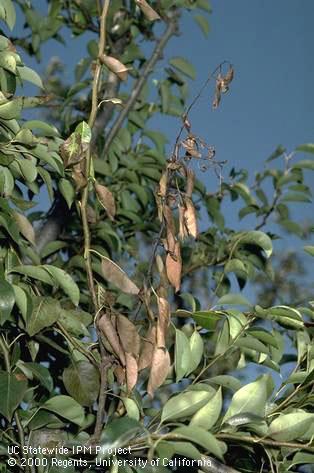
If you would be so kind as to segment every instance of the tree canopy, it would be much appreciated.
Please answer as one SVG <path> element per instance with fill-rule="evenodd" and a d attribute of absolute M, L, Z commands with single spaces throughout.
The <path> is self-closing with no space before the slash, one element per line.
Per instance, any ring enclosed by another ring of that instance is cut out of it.
<path fill-rule="evenodd" d="M 227 101 L 238 71 L 224 58 L 209 71 L 199 71 L 205 79 L 202 88 L 192 95 L 188 85 L 195 77 L 195 68 L 180 52 L 165 63 L 161 60 L 171 38 L 178 34 L 185 14 L 208 35 L 210 7 L 208 0 L 48 0 L 46 16 L 35 1 L 1 0 L 0 5 L 0 326 L 0 451 L 3 471 L 26 471 L 30 473 L 89 472 L 105 471 L 127 473 L 143 471 L 160 473 L 187 468 L 211 473 L 300 471 L 314 463 L 313 381 L 314 375 L 313 327 L 314 312 L 313 291 L 298 279 L 302 271 L 300 254 L 276 255 L 273 241 L 292 235 L 305 240 L 314 229 L 295 220 L 290 210 L 295 202 L 311 203 L 311 192 L 306 175 L 314 169 L 314 144 L 309 142 L 289 151 L 280 146 L 265 161 L 265 167 L 251 177 L 245 169 L 231 169 L 229 175 L 213 144 L 197 134 L 190 113 L 206 95 L 212 98 L 207 111 L 215 119 L 215 111 Z M 43 57 L 43 45 L 52 39 L 67 44 L 67 33 L 79 38 L 84 47 L 70 84 L 65 81 L 62 60 Z M 178 121 L 178 134 L 169 137 L 151 124 L 169 115 Z M 226 226 L 223 209 L 226 203 L 239 207 L 237 228 Z M 217 190 L 207 190 L 203 177 L 208 172 L 217 177 Z M 254 380 L 237 376 L 237 368 L 254 367 Z M 28 65 L 31 56 L 46 67 L 42 77 Z M 310 260 L 314 255 L 314 246 L 304 245 L 304 254 Z M 253 300 L 248 300 L 241 291 L 250 284 Z M 294 364 L 290 374 L 284 377 L 286 363 Z M 55 448 L 50 455 L 41 448 Z M 16 21 L 25 28 L 13 29 Z"/>

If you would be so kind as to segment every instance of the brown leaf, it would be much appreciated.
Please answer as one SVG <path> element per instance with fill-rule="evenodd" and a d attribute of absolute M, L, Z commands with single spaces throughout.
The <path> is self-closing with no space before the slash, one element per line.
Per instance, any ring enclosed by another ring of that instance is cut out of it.
<path fill-rule="evenodd" d="M 110 70 L 119 77 L 120 80 L 125 81 L 127 78 L 128 72 L 128 68 L 122 63 L 117 59 L 111 56 L 104 55 L 100 57 L 100 61 Z"/>
<path fill-rule="evenodd" d="M 173 252 L 175 248 L 176 239 L 175 238 L 175 226 L 172 212 L 171 208 L 167 205 L 164 205 L 163 210 L 164 218 L 166 223 L 167 243 L 167 250 L 171 252 Z"/>
<path fill-rule="evenodd" d="M 185 216 L 185 212 L 186 210 L 184 206 L 179 205 L 179 237 L 182 241 L 186 238 L 188 237 L 188 233 L 186 223 Z"/>
<path fill-rule="evenodd" d="M 103 276 L 106 280 L 113 284 L 123 292 L 129 294 L 137 295 L 139 292 L 139 288 L 131 281 L 127 275 L 118 265 L 108 258 L 103 256 L 101 265 Z"/>
<path fill-rule="evenodd" d="M 76 192 L 77 192 L 83 188 L 87 185 L 87 180 L 82 169 L 81 163 L 78 163 L 73 166 L 72 172 L 71 176 L 75 184 L 75 188 Z"/>
<path fill-rule="evenodd" d="M 152 361 L 154 349 L 156 345 L 156 328 L 157 327 L 153 326 L 148 329 L 148 331 L 142 343 L 142 347 L 141 352 L 138 363 L 138 370 L 140 371 L 152 365 Z"/>
<path fill-rule="evenodd" d="M 131 353 L 137 357 L 140 351 L 140 337 L 137 330 L 136 326 L 126 317 L 120 314 L 117 314 L 117 329 L 122 346 L 125 352 Z"/>
<path fill-rule="evenodd" d="M 124 369 L 119 365 L 114 368 L 114 373 L 117 379 L 119 385 L 121 385 L 125 384 L 126 380 L 126 374 Z"/>
<path fill-rule="evenodd" d="M 130 393 L 136 385 L 138 376 L 138 367 L 137 362 L 133 354 L 126 352 L 126 375 L 127 389 L 128 393 Z"/>
<path fill-rule="evenodd" d="M 167 276 L 170 283 L 174 288 L 176 293 L 180 289 L 181 283 L 182 262 L 181 255 L 180 243 L 176 241 L 173 252 L 168 252 L 166 259 L 166 266 Z"/>
<path fill-rule="evenodd" d="M 160 19 L 160 17 L 158 13 L 150 6 L 146 0 L 135 0 L 136 4 L 139 6 L 146 18 L 150 21 L 155 21 Z"/>
<path fill-rule="evenodd" d="M 165 347 L 165 343 L 167 332 L 169 326 L 170 320 L 170 306 L 168 300 L 162 296 L 158 296 L 157 300 L 158 310 L 159 310 L 157 328 L 157 347 Z"/>
<path fill-rule="evenodd" d="M 32 245 L 35 245 L 35 232 L 33 226 L 25 216 L 15 211 L 14 210 L 13 215 L 13 216 L 16 222 L 20 232 Z"/>
<path fill-rule="evenodd" d="M 192 135 L 191 135 L 183 141 L 182 140 L 181 144 L 186 150 L 188 155 L 193 156 L 191 157 L 199 158 L 201 157 L 201 153 L 198 151 L 197 142 L 194 136 Z"/>
<path fill-rule="evenodd" d="M 187 229 L 189 235 L 193 236 L 196 239 L 198 235 L 198 228 L 196 214 L 195 208 L 193 203 L 191 199 L 187 198 L 185 200 L 186 209 L 184 214 L 185 216 L 185 221 Z"/>
<path fill-rule="evenodd" d="M 86 209 L 87 215 L 87 219 L 88 223 L 93 224 L 95 224 L 97 222 L 97 218 L 95 210 L 90 206 L 88 205 Z"/>
<path fill-rule="evenodd" d="M 112 348 L 114 352 L 118 357 L 124 367 L 126 363 L 125 358 L 125 354 L 120 342 L 118 335 L 113 325 L 111 320 L 108 315 L 109 314 L 104 314 L 99 318 L 98 322 L 98 326 L 102 333 L 109 343 Z"/>
<path fill-rule="evenodd" d="M 186 193 L 187 197 L 191 198 L 193 192 L 195 179 L 195 175 L 192 169 L 187 169 L 186 171 L 187 175 L 186 188 Z"/>
<path fill-rule="evenodd" d="M 227 86 L 228 86 L 233 79 L 234 77 L 234 70 L 232 66 L 230 64 L 229 69 L 227 73 L 224 77 L 224 81 Z"/>
<path fill-rule="evenodd" d="M 159 182 L 159 194 L 161 197 L 165 197 L 167 192 L 167 190 L 168 174 L 166 170 L 165 172 L 163 172 Z"/>
<path fill-rule="evenodd" d="M 89 145 L 86 141 L 82 140 L 81 134 L 77 132 L 73 132 L 60 146 L 60 153 L 64 163 L 64 167 L 66 168 L 73 165 L 78 163 L 84 159 L 87 150 Z"/>
<path fill-rule="evenodd" d="M 95 181 L 95 190 L 98 198 L 101 204 L 105 209 L 110 219 L 113 220 L 115 216 L 116 210 L 116 208 L 114 198 L 111 192 L 106 186 L 99 184 Z"/>
<path fill-rule="evenodd" d="M 148 382 L 147 391 L 150 397 L 153 397 L 155 390 L 164 383 L 168 374 L 170 367 L 170 357 L 168 351 L 164 348 L 160 348 L 156 347 L 153 354 L 152 365 Z"/>

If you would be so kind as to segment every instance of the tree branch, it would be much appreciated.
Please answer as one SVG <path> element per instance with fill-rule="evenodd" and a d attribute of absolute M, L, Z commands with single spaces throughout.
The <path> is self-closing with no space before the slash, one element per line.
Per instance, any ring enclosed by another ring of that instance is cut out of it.
<path fill-rule="evenodd" d="M 146 82 L 148 77 L 153 70 L 155 65 L 162 56 L 162 53 L 167 43 L 172 36 L 176 34 L 178 30 L 177 19 L 177 14 L 172 18 L 170 19 L 163 34 L 156 44 L 155 48 L 150 58 L 147 62 L 139 78 L 136 82 L 131 92 L 130 96 L 123 109 L 115 121 L 108 134 L 105 139 L 105 144 L 103 153 L 106 154 L 113 140 L 120 129 L 124 121 L 133 107 Z"/>

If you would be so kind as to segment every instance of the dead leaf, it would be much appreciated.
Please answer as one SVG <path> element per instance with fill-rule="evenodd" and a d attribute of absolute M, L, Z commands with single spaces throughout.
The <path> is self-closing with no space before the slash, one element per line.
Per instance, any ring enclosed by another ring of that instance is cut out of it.
<path fill-rule="evenodd" d="M 120 340 L 123 348 L 125 352 L 131 353 L 137 357 L 140 351 L 140 337 L 137 330 L 136 326 L 126 317 L 118 313 L 116 317 L 117 325 L 117 329 Z"/>
<path fill-rule="evenodd" d="M 157 388 L 163 384 L 167 377 L 170 367 L 170 357 L 167 349 L 161 348 L 156 347 L 153 354 L 152 363 L 147 389 L 148 394 L 152 398 Z"/>
<path fill-rule="evenodd" d="M 121 362 L 124 367 L 126 363 L 125 358 L 125 354 L 120 342 L 118 335 L 113 325 L 111 320 L 107 314 L 103 314 L 99 319 L 97 323 L 98 326 L 105 338 L 109 343 L 115 353 Z"/>
<path fill-rule="evenodd" d="M 167 276 L 170 283 L 174 288 L 176 293 L 180 289 L 181 283 L 182 262 L 181 255 L 180 243 L 176 241 L 173 252 L 168 252 L 166 259 L 166 266 Z"/>
<path fill-rule="evenodd" d="M 87 185 L 87 180 L 84 174 L 81 163 L 76 163 L 78 164 L 73 165 L 72 172 L 71 176 L 75 184 L 75 187 L 76 193 Z"/>
<path fill-rule="evenodd" d="M 155 21 L 161 19 L 158 13 L 150 6 L 146 0 L 135 0 L 136 4 L 139 6 L 146 18 L 150 21 Z"/>
<path fill-rule="evenodd" d="M 110 70 L 119 77 L 120 80 L 124 81 L 127 79 L 128 71 L 129 69 L 122 63 L 117 59 L 111 56 L 105 55 L 104 55 L 100 57 L 100 61 Z"/>
<path fill-rule="evenodd" d="M 198 235 L 198 229 L 196 213 L 194 205 L 191 199 L 187 198 L 185 198 L 185 204 L 186 206 L 184 215 L 185 217 L 185 221 L 187 229 L 189 235 L 194 237 L 196 239 Z"/>
<path fill-rule="evenodd" d="M 162 296 L 157 296 L 157 302 L 159 314 L 158 313 L 157 331 L 156 335 L 157 339 L 157 347 L 165 347 L 166 341 L 167 330 L 169 326 L 170 320 L 170 306 L 168 300 Z"/>
<path fill-rule="evenodd" d="M 15 211 L 14 210 L 13 215 L 13 216 L 16 222 L 20 232 L 32 245 L 35 245 L 35 232 L 33 227 L 29 220 L 23 215 Z"/>
<path fill-rule="evenodd" d="M 186 223 L 185 216 L 185 212 L 186 210 L 184 206 L 179 205 L 179 239 L 181 239 L 181 241 L 188 237 L 188 233 Z"/>
<path fill-rule="evenodd" d="M 103 276 L 107 281 L 113 284 L 123 292 L 129 294 L 137 295 L 139 292 L 139 288 L 135 284 L 135 283 L 131 281 L 127 275 L 118 265 L 108 258 L 103 256 L 101 265 Z"/>
<path fill-rule="evenodd" d="M 166 224 L 167 242 L 167 250 L 171 252 L 175 251 L 174 250 L 176 241 L 175 236 L 175 226 L 172 212 L 171 208 L 167 205 L 164 205 L 163 209 L 163 213 Z"/>
<path fill-rule="evenodd" d="M 159 195 L 162 197 L 166 197 L 167 189 L 168 178 L 168 174 L 167 171 L 164 171 L 162 174 L 162 175 L 159 182 Z"/>
<path fill-rule="evenodd" d="M 136 385 L 138 376 L 138 367 L 137 362 L 133 354 L 126 352 L 125 357 L 126 355 L 126 375 L 127 389 L 128 393 L 130 393 Z"/>
<path fill-rule="evenodd" d="M 98 198 L 102 206 L 103 206 L 107 213 L 109 218 L 112 220 L 114 219 L 116 211 L 116 208 L 114 199 L 113 195 L 109 189 L 105 186 L 97 183 L 96 181 L 95 184 L 95 190 Z"/>
<path fill-rule="evenodd" d="M 97 222 L 97 218 L 95 210 L 90 206 L 88 205 L 86 209 L 87 217 L 87 219 L 88 223 L 93 224 L 95 224 Z"/>
<path fill-rule="evenodd" d="M 230 64 L 229 69 L 227 73 L 224 77 L 224 81 L 227 86 L 228 86 L 233 79 L 234 77 L 234 70 L 232 66 Z"/>
<path fill-rule="evenodd" d="M 195 175 L 192 169 L 187 169 L 186 172 L 187 176 L 186 187 L 186 193 L 187 197 L 191 198 L 193 192 L 195 179 Z"/>
<path fill-rule="evenodd" d="M 138 363 L 138 370 L 140 371 L 150 366 L 151 366 L 152 362 L 153 354 L 156 344 L 156 328 L 157 327 L 153 326 L 149 328 L 147 333 L 144 339 L 143 339 L 141 352 Z"/>
<path fill-rule="evenodd" d="M 126 380 L 126 374 L 124 369 L 119 365 L 114 368 L 114 374 L 116 377 L 119 385 L 121 385 L 125 384 Z"/>
<path fill-rule="evenodd" d="M 190 136 L 181 142 L 181 144 L 186 150 L 186 155 L 192 157 L 199 158 L 201 157 L 201 153 L 198 150 L 197 142 L 194 136 L 192 135 L 190 135 Z"/>

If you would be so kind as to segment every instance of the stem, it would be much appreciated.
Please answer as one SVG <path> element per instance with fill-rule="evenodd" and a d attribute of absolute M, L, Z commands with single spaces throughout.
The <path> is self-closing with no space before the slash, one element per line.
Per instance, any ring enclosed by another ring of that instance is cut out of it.
<path fill-rule="evenodd" d="M 120 114 L 117 118 L 106 137 L 103 154 L 105 155 L 117 133 L 120 129 L 124 121 L 133 107 L 146 82 L 148 77 L 153 70 L 155 65 L 162 55 L 162 52 L 170 38 L 177 32 L 177 26 L 176 15 L 173 19 L 169 20 L 168 24 L 163 34 L 157 43 L 153 52 L 150 58 L 147 62 L 137 81 L 134 86 L 129 98 Z"/>
<path fill-rule="evenodd" d="M 237 441 L 241 444 L 243 442 L 251 444 L 260 444 L 271 447 L 276 448 L 286 448 L 309 451 L 310 452 L 314 452 L 314 447 L 309 445 L 295 442 L 289 442 L 277 441 L 269 439 L 261 438 L 246 436 L 230 434 L 221 433 L 216 434 L 217 438 L 225 440 L 232 440 Z"/>
<path fill-rule="evenodd" d="M 105 406 L 107 391 L 106 393 L 107 387 L 107 371 L 111 364 L 111 361 L 109 364 L 107 356 L 102 360 L 101 369 L 101 378 L 99 394 L 97 415 L 95 427 L 93 436 L 96 442 L 98 441 L 101 435 L 102 428 L 103 424 L 103 417 Z"/>

